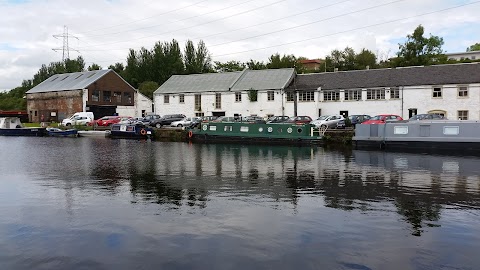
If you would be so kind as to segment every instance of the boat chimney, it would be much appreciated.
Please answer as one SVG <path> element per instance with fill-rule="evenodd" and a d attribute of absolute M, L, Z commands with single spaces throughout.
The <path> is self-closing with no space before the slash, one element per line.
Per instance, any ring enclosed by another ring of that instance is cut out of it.
<path fill-rule="evenodd" d="M 366 67 L 366 70 L 369 70 L 370 68 L 368 64 Z"/>
<path fill-rule="evenodd" d="M 338 68 L 334 68 L 334 72 L 338 72 Z"/>

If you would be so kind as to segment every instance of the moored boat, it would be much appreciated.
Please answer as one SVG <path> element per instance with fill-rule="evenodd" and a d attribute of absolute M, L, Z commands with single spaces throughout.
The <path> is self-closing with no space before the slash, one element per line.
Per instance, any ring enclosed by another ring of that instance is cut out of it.
<path fill-rule="evenodd" d="M 104 138 L 109 136 L 109 131 L 105 131 L 89 130 L 81 130 L 77 132 L 80 137 L 102 137 Z"/>
<path fill-rule="evenodd" d="M 448 152 L 452 153 L 456 152 L 477 154 L 480 153 L 480 121 L 456 120 L 437 120 L 433 121 L 406 121 L 388 122 L 384 124 L 367 125 L 363 124 L 356 126 L 355 135 L 352 139 L 354 144 L 357 149 L 366 149 L 404 151 Z"/>
<path fill-rule="evenodd" d="M 18 117 L 0 117 L 0 135 L 3 136 L 43 136 L 47 135 L 46 129 L 41 127 L 34 127 L 30 128 L 24 127 Z"/>
<path fill-rule="evenodd" d="M 74 129 L 61 130 L 63 129 L 49 127 L 49 128 L 45 129 L 47 130 L 49 136 L 56 137 L 78 137 L 78 130 Z"/>
<path fill-rule="evenodd" d="M 222 142 L 245 143 L 262 143 L 273 144 L 318 145 L 323 143 L 321 131 L 314 126 L 309 124 L 279 123 L 273 123 L 269 124 L 263 123 L 237 122 L 206 122 L 200 124 L 199 129 L 193 129 L 188 132 L 189 139 L 194 142 Z"/>
<path fill-rule="evenodd" d="M 113 138 L 117 138 L 138 139 L 152 139 L 154 134 L 154 132 L 153 128 L 147 127 L 141 124 L 113 124 L 111 127 L 110 133 L 110 137 Z"/>

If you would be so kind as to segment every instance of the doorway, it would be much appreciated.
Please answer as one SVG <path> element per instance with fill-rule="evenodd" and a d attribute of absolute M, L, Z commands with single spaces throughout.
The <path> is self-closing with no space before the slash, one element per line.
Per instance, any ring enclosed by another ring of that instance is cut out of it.
<path fill-rule="evenodd" d="M 417 115 L 417 109 L 415 108 L 412 108 L 408 109 L 409 113 L 409 117 L 407 118 L 412 118 L 410 117 Z"/>
<path fill-rule="evenodd" d="M 340 111 L 340 115 L 341 115 L 345 118 L 349 117 L 348 116 L 348 111 Z"/>

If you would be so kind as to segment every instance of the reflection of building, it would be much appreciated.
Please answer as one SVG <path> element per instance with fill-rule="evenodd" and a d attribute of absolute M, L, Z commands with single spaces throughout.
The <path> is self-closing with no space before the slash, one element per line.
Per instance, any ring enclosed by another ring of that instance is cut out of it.
<path fill-rule="evenodd" d="M 93 112 L 96 119 L 103 116 L 117 114 L 127 116 L 140 116 L 145 113 L 151 111 L 152 105 L 151 101 L 136 90 L 112 70 L 96 70 L 92 71 L 53 75 L 27 92 L 27 109 L 29 113 L 30 121 L 36 122 L 43 121 L 60 121 L 76 112 L 89 111 Z"/>

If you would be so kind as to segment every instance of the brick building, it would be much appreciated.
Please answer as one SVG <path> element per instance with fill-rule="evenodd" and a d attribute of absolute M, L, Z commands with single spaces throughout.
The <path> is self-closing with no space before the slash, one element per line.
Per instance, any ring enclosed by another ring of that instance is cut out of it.
<path fill-rule="evenodd" d="M 106 115 L 117 115 L 137 117 L 152 111 L 152 101 L 141 94 L 116 73 L 112 70 L 95 70 L 91 71 L 54 75 L 33 88 L 26 93 L 27 103 L 27 110 L 29 114 L 29 120 L 32 122 L 49 121 L 60 121 L 76 112 L 89 111 L 94 113 L 96 119 Z"/>

